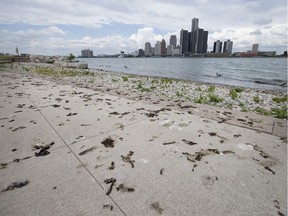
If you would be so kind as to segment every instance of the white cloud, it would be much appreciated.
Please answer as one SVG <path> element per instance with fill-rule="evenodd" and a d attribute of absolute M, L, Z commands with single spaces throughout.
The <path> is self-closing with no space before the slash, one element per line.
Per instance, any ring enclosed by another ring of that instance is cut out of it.
<path fill-rule="evenodd" d="M 28 52 L 55 52 L 55 54 L 69 50 L 77 53 L 82 48 L 94 49 L 95 54 L 99 52 L 110 53 L 117 52 L 121 49 L 127 49 L 127 51 L 133 51 L 139 48 L 143 48 L 146 41 L 150 41 L 153 46 L 156 41 L 165 38 L 167 45 L 171 34 L 176 34 L 179 43 L 179 33 L 181 29 L 191 30 L 191 20 L 194 16 L 199 18 L 199 26 L 209 31 L 209 50 L 211 50 L 214 41 L 230 39 L 234 41 L 234 49 L 246 48 L 256 42 L 261 43 L 261 47 L 281 47 L 283 51 L 287 46 L 287 0 L 277 0 L 277 4 L 270 0 L 235 0 L 227 2 L 223 0 L 206 1 L 200 0 L 147 0 L 143 1 L 111 0 L 64 0 L 60 1 L 50 0 L 13 0 L 1 0 L 0 5 L 1 10 L 0 17 L 0 24 L 15 24 L 43 25 L 47 27 L 38 30 L 32 28 L 20 31 L 0 29 L 0 47 L 5 50 L 14 50 L 16 42 Z M 145 27 L 137 29 L 129 35 L 125 33 L 125 27 L 119 32 L 110 32 L 101 37 L 95 37 L 95 35 L 77 36 L 63 30 L 58 26 L 65 25 L 69 30 L 69 26 L 80 26 L 92 29 L 105 29 L 104 26 L 117 25 L 117 23 L 141 26 Z M 154 32 L 160 30 L 163 35 Z"/>

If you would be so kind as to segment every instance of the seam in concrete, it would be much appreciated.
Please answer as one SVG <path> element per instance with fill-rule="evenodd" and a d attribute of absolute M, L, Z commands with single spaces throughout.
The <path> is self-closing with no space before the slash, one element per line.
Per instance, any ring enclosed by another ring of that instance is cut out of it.
<path fill-rule="evenodd" d="M 96 178 L 83 163 L 77 155 L 72 149 L 65 141 L 57 131 L 48 120 L 41 111 L 36 105 L 29 97 L 26 93 L 27 92 L 24 92 L 26 97 L 27 97 L 30 102 L 37 108 L 42 116 L 45 120 L 58 136 L 63 142 L 66 146 L 76 158 L 91 176 L 97 183 L 102 189 L 106 194 L 105 188 L 104 190 L 103 186 L 100 183 Z M 123 214 L 123 215 L 128 216 L 125 213 L 112 197 L 109 194 L 108 196 L 111 200 L 119 209 Z"/>
<path fill-rule="evenodd" d="M 274 131 L 274 127 L 276 122 L 274 119 L 273 123 L 272 130 L 271 134 L 273 135 Z"/>

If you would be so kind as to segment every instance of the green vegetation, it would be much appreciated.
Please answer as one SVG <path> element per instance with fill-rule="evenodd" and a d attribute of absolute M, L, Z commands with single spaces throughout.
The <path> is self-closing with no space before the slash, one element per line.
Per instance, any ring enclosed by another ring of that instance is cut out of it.
<path fill-rule="evenodd" d="M 209 96 L 210 102 L 218 104 L 216 103 L 220 103 L 224 101 L 224 99 L 214 94 L 209 94 Z"/>
<path fill-rule="evenodd" d="M 231 89 L 229 93 L 229 94 L 234 101 L 237 97 L 238 99 L 238 93 L 233 89 Z"/>
<path fill-rule="evenodd" d="M 256 95 L 253 99 L 255 103 L 259 104 L 260 102 L 260 98 L 257 96 Z"/>
<path fill-rule="evenodd" d="M 71 53 L 67 56 L 67 60 L 70 62 L 72 62 L 75 58 L 75 56 Z"/>
<path fill-rule="evenodd" d="M 143 82 L 139 81 L 137 87 L 137 89 L 141 91 L 142 92 L 151 92 L 152 91 L 151 88 L 143 87 L 142 83 Z"/>
<path fill-rule="evenodd" d="M 207 90 L 207 92 L 212 93 L 215 91 L 215 86 L 209 86 Z"/>
<path fill-rule="evenodd" d="M 160 82 L 156 79 L 154 79 L 150 82 L 153 84 L 158 84 Z"/>
<path fill-rule="evenodd" d="M 243 112 L 247 112 L 248 110 L 246 106 L 243 102 L 240 102 L 239 106 L 241 107 L 241 111 Z"/>
<path fill-rule="evenodd" d="M 161 78 L 160 82 L 162 83 L 160 84 L 172 84 L 173 83 L 173 79 L 169 78 Z"/>
<path fill-rule="evenodd" d="M 281 97 L 276 97 L 272 98 L 273 101 L 277 103 L 287 102 L 288 100 L 288 95 Z"/>
<path fill-rule="evenodd" d="M 224 101 L 224 99 L 214 94 L 210 93 L 207 98 L 206 96 L 205 98 L 202 94 L 200 97 L 193 100 L 195 103 L 206 104 L 215 104 L 220 103 Z"/>
<path fill-rule="evenodd" d="M 272 114 L 271 111 L 265 109 L 260 107 L 257 107 L 253 110 L 259 114 L 265 115 L 266 116 L 270 116 Z"/>
<path fill-rule="evenodd" d="M 129 80 L 127 76 L 123 76 L 122 79 L 125 83 L 126 82 Z"/>
<path fill-rule="evenodd" d="M 287 112 L 288 114 L 287 106 L 284 106 L 280 108 L 273 108 L 271 109 L 273 116 L 275 116 L 277 118 L 283 119 L 287 119 Z"/>
<path fill-rule="evenodd" d="M 239 87 L 236 87 L 232 89 L 238 93 L 240 93 L 244 91 L 244 89 Z"/>
<path fill-rule="evenodd" d="M 202 91 L 201 87 L 199 87 L 195 90 L 198 91 Z"/>

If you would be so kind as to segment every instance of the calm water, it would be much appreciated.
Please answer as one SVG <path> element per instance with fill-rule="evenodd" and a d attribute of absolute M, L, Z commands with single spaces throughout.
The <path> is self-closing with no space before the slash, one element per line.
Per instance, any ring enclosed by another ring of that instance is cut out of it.
<path fill-rule="evenodd" d="M 287 58 L 91 58 L 89 59 L 78 59 L 87 63 L 91 69 L 100 69 L 118 72 L 141 75 L 177 78 L 207 83 L 224 84 L 235 86 L 272 90 L 284 91 L 288 88 L 279 86 L 287 81 Z M 220 76 L 216 76 L 217 73 L 222 75 Z"/>

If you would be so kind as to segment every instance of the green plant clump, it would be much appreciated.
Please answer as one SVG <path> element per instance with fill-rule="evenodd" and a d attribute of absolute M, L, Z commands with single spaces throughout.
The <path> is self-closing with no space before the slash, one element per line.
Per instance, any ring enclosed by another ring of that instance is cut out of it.
<path fill-rule="evenodd" d="M 238 94 L 237 91 L 236 91 L 233 89 L 231 89 L 229 93 L 229 94 L 234 101 L 236 98 L 238 98 Z"/>
<path fill-rule="evenodd" d="M 215 103 L 219 103 L 223 102 L 224 99 L 214 94 L 209 94 L 209 96 L 210 102 Z"/>
<path fill-rule="evenodd" d="M 270 116 L 272 113 L 268 110 L 267 110 L 263 108 L 257 107 L 253 110 L 258 113 L 266 116 Z"/>
<path fill-rule="evenodd" d="M 255 103 L 259 104 L 260 102 L 260 98 L 257 96 L 256 95 L 253 99 Z"/>
<path fill-rule="evenodd" d="M 288 100 L 288 95 L 287 95 L 283 97 L 276 97 L 272 98 L 273 101 L 277 103 L 287 102 Z"/>
<path fill-rule="evenodd" d="M 128 77 L 127 76 L 123 76 L 122 79 L 125 83 L 126 82 L 128 81 Z"/>
<path fill-rule="evenodd" d="M 207 92 L 212 93 L 215 91 L 215 86 L 209 86 L 207 90 Z"/>
<path fill-rule="evenodd" d="M 275 116 L 277 118 L 283 119 L 287 119 L 287 112 L 288 114 L 287 106 L 284 106 L 280 108 L 273 108 L 271 109 L 273 116 Z"/>

